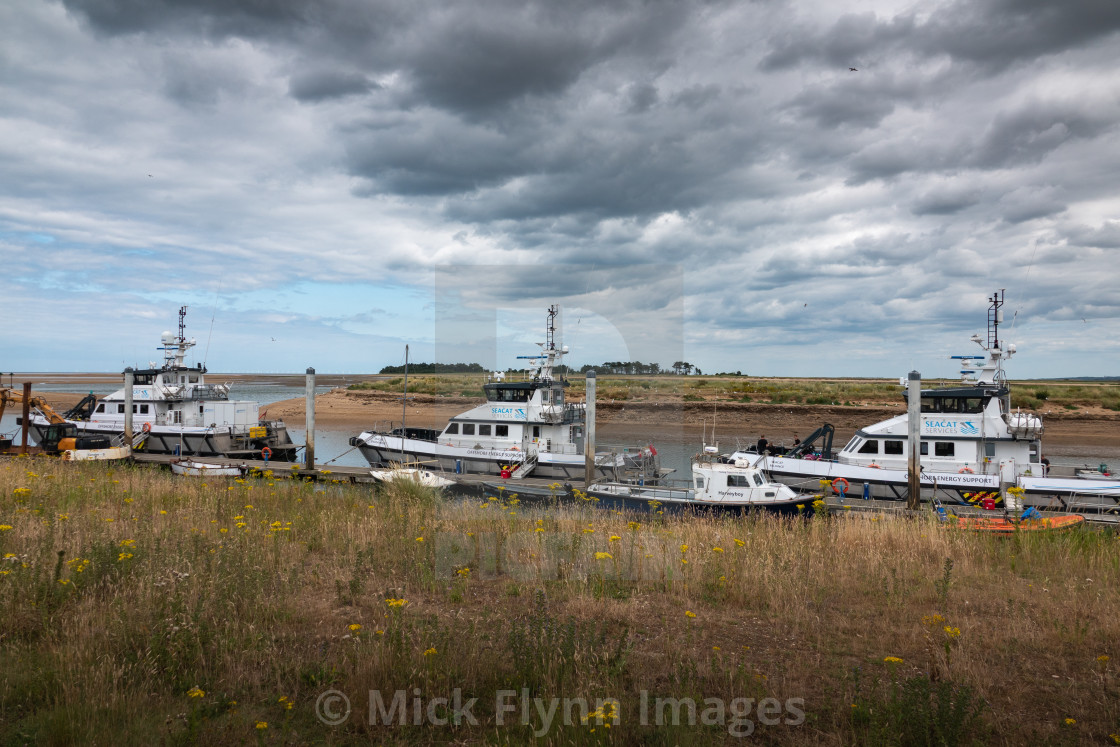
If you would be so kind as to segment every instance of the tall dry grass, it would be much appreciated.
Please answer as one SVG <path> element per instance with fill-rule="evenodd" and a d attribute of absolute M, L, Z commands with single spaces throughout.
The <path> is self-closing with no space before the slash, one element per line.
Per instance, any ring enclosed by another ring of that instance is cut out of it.
<path fill-rule="evenodd" d="M 0 737 L 11 743 L 184 742 L 538 741 L 542 743 L 707 743 L 733 740 L 749 720 L 755 735 L 774 743 L 912 743 L 926 737 L 955 742 L 1107 741 L 1120 732 L 1115 646 L 1120 637 L 1120 545 L 1115 534 L 1091 531 L 1055 536 L 982 537 L 950 531 L 932 522 L 851 517 L 807 518 L 626 515 L 586 506 L 531 506 L 518 500 L 444 499 L 422 488 L 400 487 L 381 492 L 329 482 L 309 483 L 278 474 L 234 480 L 190 480 L 147 469 L 14 458 L 0 465 Z M 805 723 L 767 725 L 755 713 L 679 726 L 640 723 L 642 691 L 651 699 L 733 702 L 802 699 Z M 369 691 L 379 691 L 387 704 L 396 690 L 431 698 L 476 697 L 477 726 L 387 726 L 369 721 Z M 519 711 L 499 727 L 496 693 L 526 689 L 532 697 L 619 701 L 618 725 L 583 719 L 575 702 L 570 725 L 520 724 Z M 348 696 L 354 711 L 344 723 L 329 727 L 315 715 L 320 696 L 332 688 Z"/>

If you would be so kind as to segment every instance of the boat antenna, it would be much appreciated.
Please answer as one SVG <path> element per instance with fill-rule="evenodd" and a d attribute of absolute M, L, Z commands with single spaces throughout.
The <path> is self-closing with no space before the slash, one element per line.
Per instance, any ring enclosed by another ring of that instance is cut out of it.
<path fill-rule="evenodd" d="M 1037 238 L 1033 238 L 1032 245 L 1033 245 L 1031 258 L 1027 267 L 1024 279 L 1024 285 L 1027 285 L 1029 281 L 1029 277 L 1037 252 L 1038 242 Z M 1012 335 L 1014 332 L 1018 313 L 1023 307 L 1023 303 L 1020 301 L 1013 312 L 1011 327 Z"/>
<path fill-rule="evenodd" d="M 221 287 L 221 282 L 220 279 L 215 295 L 215 299 L 212 311 L 212 318 L 203 357 L 202 366 L 203 370 L 207 368 L 206 361 L 207 363 L 209 345 L 211 340 L 214 323 L 216 316 L 216 308 Z"/>

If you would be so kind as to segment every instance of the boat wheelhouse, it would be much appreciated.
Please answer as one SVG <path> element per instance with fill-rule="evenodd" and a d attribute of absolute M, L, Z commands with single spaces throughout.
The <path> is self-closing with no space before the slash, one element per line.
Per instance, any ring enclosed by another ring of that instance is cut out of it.
<path fill-rule="evenodd" d="M 366 431 L 350 439 L 350 444 L 359 449 L 373 467 L 387 466 L 395 462 L 419 462 L 427 468 L 450 472 L 507 475 L 515 479 L 527 476 L 562 479 L 582 479 L 585 473 L 585 403 L 568 401 L 565 391 L 570 384 L 556 373 L 568 348 L 556 346 L 555 329 L 559 307 L 553 304 L 548 311 L 545 340 L 538 355 L 518 357 L 530 361 L 525 381 L 509 381 L 504 373 L 493 373 L 483 387 L 486 402 L 451 418 L 443 430 L 408 428 Z M 655 449 L 633 446 L 595 452 L 595 471 L 605 479 L 619 479 L 626 475 L 641 474 L 652 480 L 661 475 Z"/>
<path fill-rule="evenodd" d="M 197 342 L 185 336 L 186 305 L 179 310 L 179 335 L 169 331 L 162 334 L 159 349 L 165 354 L 162 367 L 151 363 L 148 368 L 125 371 L 126 382 L 131 372 L 131 424 L 135 439 L 134 449 L 153 453 L 250 458 L 259 456 L 266 447 L 272 460 L 283 461 L 295 460 L 296 449 L 282 421 L 262 421 L 259 416 L 259 404 L 254 401 L 229 399 L 229 383 L 213 384 L 206 382 L 207 369 L 202 363 L 189 367 L 185 362 L 186 354 Z M 123 387 L 99 400 L 90 396 L 67 414 L 67 420 L 75 425 L 81 435 L 124 435 L 129 392 Z M 37 440 L 43 439 L 49 422 L 41 413 L 32 417 L 31 426 Z"/>

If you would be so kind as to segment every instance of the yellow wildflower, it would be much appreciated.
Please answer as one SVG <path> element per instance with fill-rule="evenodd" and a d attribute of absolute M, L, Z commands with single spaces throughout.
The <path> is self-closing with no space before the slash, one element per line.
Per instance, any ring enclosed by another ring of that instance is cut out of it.
<path fill-rule="evenodd" d="M 423 652 L 423 656 L 428 656 L 437 654 L 437 651 L 435 647 L 431 647 Z"/>
<path fill-rule="evenodd" d="M 698 616 L 690 610 L 686 610 L 684 614 L 688 618 L 695 618 Z"/>
<path fill-rule="evenodd" d="M 202 698 L 206 693 L 197 686 L 195 686 L 187 692 L 188 697 L 195 698 Z"/>
<path fill-rule="evenodd" d="M 362 629 L 361 624 L 354 623 L 349 625 L 348 628 L 351 632 L 355 632 L 356 633 Z"/>
<path fill-rule="evenodd" d="M 894 664 L 900 664 L 904 661 L 901 658 L 893 656 L 888 656 L 883 659 L 884 662 Z"/>
<path fill-rule="evenodd" d="M 613 559 L 613 557 L 610 553 L 604 552 L 595 552 L 595 560 L 604 560 Z"/>
<path fill-rule="evenodd" d="M 264 721 L 257 721 L 255 727 L 258 730 L 266 730 L 268 727 L 268 723 Z"/>

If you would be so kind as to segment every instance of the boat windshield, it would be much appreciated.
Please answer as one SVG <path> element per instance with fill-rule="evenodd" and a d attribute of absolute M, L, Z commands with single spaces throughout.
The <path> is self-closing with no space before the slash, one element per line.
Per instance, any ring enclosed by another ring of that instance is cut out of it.
<path fill-rule="evenodd" d="M 490 384 L 483 387 L 488 401 L 499 402 L 528 402 L 533 388 L 531 384 Z"/>

